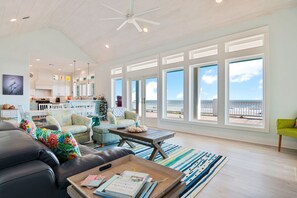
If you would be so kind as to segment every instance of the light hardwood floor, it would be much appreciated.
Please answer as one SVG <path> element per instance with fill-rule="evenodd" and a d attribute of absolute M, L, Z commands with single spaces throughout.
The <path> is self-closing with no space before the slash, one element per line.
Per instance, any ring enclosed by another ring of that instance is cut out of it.
<path fill-rule="evenodd" d="M 199 198 L 228 198 L 232 197 L 239 198 L 243 197 L 262 198 L 270 197 L 291 198 L 297 198 L 297 150 L 282 149 L 281 153 L 277 152 L 277 148 L 275 147 L 259 145 L 216 138 L 181 133 L 177 133 L 175 137 L 165 142 L 167 142 L 180 145 L 216 153 L 227 156 L 229 160 L 225 166 L 220 171 L 197 196 Z"/>

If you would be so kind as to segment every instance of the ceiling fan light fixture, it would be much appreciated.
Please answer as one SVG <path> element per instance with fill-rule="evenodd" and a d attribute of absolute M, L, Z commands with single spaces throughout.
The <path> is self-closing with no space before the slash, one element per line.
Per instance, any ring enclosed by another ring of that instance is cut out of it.
<path fill-rule="evenodd" d="M 105 44 L 105 48 L 109 49 L 111 47 L 107 44 Z"/>
<path fill-rule="evenodd" d="M 135 0 L 130 0 L 130 8 L 128 12 L 128 14 L 126 14 L 108 5 L 104 4 L 101 5 L 116 13 L 121 15 L 121 17 L 105 18 L 99 19 L 104 21 L 109 20 L 115 20 L 124 19 L 124 20 L 116 30 L 118 31 L 123 28 L 126 24 L 130 24 L 134 25 L 138 32 L 143 32 L 144 30 L 139 24 L 138 22 L 146 23 L 154 25 L 160 25 L 160 23 L 140 17 L 141 16 L 154 12 L 160 10 L 160 8 L 155 8 L 144 11 L 143 12 L 135 13 Z"/>

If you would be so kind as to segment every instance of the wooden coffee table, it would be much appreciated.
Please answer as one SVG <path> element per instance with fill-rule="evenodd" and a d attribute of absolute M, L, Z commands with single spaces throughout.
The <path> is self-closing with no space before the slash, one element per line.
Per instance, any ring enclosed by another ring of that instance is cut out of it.
<path fill-rule="evenodd" d="M 141 172 L 149 174 L 151 178 L 155 181 L 159 181 L 158 185 L 154 190 L 150 197 L 151 198 L 175 198 L 179 197 L 180 193 L 185 189 L 186 185 L 185 183 L 181 181 L 184 176 L 184 173 L 155 163 L 151 161 L 145 160 L 133 155 L 129 155 L 99 166 L 78 174 L 71 177 L 67 178 L 71 185 L 67 189 L 68 195 L 72 198 L 96 198 L 100 197 L 92 193 L 96 189 L 89 189 L 80 185 L 80 182 L 84 180 L 88 175 L 94 175 L 98 174 L 106 176 L 106 181 L 114 175 L 121 173 L 126 170 Z"/>
<path fill-rule="evenodd" d="M 109 132 L 115 134 L 119 135 L 121 138 L 121 140 L 118 146 L 123 146 L 125 142 L 126 143 L 132 148 L 136 147 L 135 146 L 132 142 L 138 143 L 144 145 L 154 148 L 154 149 L 149 159 L 150 160 L 154 160 L 157 154 L 160 153 L 161 155 L 164 159 L 168 158 L 168 156 L 162 148 L 161 145 L 162 147 L 163 142 L 167 139 L 174 137 L 175 133 L 173 132 L 161 130 L 153 129 L 149 129 L 145 132 L 139 133 L 131 133 L 126 129 L 109 129 Z"/>

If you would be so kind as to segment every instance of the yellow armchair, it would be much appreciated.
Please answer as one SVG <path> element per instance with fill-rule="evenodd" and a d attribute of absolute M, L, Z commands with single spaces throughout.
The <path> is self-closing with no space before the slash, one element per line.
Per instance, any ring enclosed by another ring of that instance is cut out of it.
<path fill-rule="evenodd" d="M 279 153 L 281 149 L 282 138 L 283 134 L 285 136 L 296 138 L 297 138 L 297 128 L 295 128 L 296 119 L 278 119 L 277 122 L 277 133 L 279 136 L 278 149 Z"/>

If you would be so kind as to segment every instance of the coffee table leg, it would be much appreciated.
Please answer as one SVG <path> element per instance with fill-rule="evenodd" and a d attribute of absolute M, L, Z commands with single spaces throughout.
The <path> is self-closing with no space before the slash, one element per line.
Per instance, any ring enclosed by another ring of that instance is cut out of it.
<path fill-rule="evenodd" d="M 161 142 L 157 143 L 152 143 L 154 149 L 149 159 L 150 160 L 154 160 L 158 152 L 160 153 L 163 158 L 164 159 L 168 158 L 168 156 L 165 152 L 161 147 L 163 143 L 164 142 Z"/>
<path fill-rule="evenodd" d="M 120 137 L 121 139 L 119 144 L 117 145 L 120 147 L 122 147 L 126 141 L 121 135 Z"/>
<path fill-rule="evenodd" d="M 121 140 L 119 144 L 117 145 L 120 147 L 122 147 L 126 142 L 131 148 L 135 148 L 135 146 L 132 142 L 128 141 L 124 138 L 121 136 L 120 135 L 121 139 Z"/>
<path fill-rule="evenodd" d="M 154 149 L 150 157 L 149 156 L 149 160 L 154 161 L 155 158 L 158 152 L 158 149 L 154 147 Z"/>

